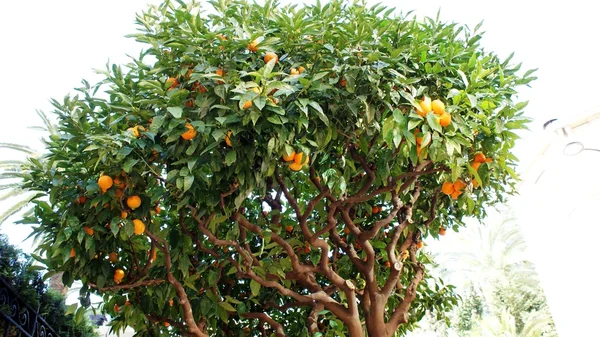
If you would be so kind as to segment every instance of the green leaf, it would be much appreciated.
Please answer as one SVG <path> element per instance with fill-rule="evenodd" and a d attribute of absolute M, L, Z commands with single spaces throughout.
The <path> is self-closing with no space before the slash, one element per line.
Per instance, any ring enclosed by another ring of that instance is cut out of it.
<path fill-rule="evenodd" d="M 235 163 L 237 157 L 236 155 L 236 151 L 234 151 L 232 150 L 227 153 L 225 160 L 227 166 L 231 166 L 234 162 Z"/>
<path fill-rule="evenodd" d="M 183 192 L 185 192 L 191 188 L 193 184 L 194 180 L 194 175 L 188 175 L 184 177 L 183 184 Z"/>
<path fill-rule="evenodd" d="M 163 124 L 165 120 L 165 116 L 161 116 L 159 115 L 153 117 L 152 122 L 149 128 L 149 131 L 155 134 L 159 134 L 158 133 Z"/>
<path fill-rule="evenodd" d="M 180 107 L 168 107 L 167 110 L 174 118 L 181 118 L 183 111 L 184 110 Z"/>
<path fill-rule="evenodd" d="M 139 160 L 138 159 L 130 158 L 123 164 L 123 170 L 128 173 L 131 173 L 131 171 L 134 165 L 138 163 Z"/>
<path fill-rule="evenodd" d="M 224 309 L 229 312 L 236 312 L 236 310 L 230 303 L 226 302 L 219 302 L 218 305 Z"/>
<path fill-rule="evenodd" d="M 329 120 L 327 116 L 324 113 L 321 107 L 317 102 L 311 101 L 307 104 L 310 106 L 316 111 L 318 116 L 321 120 L 327 126 L 329 126 Z"/>
<path fill-rule="evenodd" d="M 259 295 L 261 286 L 259 283 L 253 280 L 250 281 L 250 285 L 252 296 L 252 297 L 256 297 Z"/>
<path fill-rule="evenodd" d="M 428 124 L 432 129 L 441 133 L 442 133 L 442 128 L 436 119 L 437 115 L 433 113 L 429 113 L 426 115 L 426 119 Z"/>

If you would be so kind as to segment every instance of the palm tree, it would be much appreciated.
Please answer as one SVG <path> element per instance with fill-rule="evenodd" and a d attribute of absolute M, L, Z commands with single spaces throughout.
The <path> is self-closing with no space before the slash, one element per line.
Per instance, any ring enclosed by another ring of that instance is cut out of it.
<path fill-rule="evenodd" d="M 518 224 L 512 217 L 506 217 L 501 220 L 484 225 L 468 226 L 452 246 L 454 250 L 439 256 L 455 266 L 453 270 L 477 292 L 476 296 L 481 296 L 485 309 L 481 318 L 473 317 L 472 323 L 476 328 L 471 330 L 474 336 L 498 336 L 509 337 L 542 336 L 534 333 L 541 327 L 554 326 L 534 266 L 525 255 L 526 243 Z M 507 210 L 501 211 L 506 214 L 511 212 Z"/>
<path fill-rule="evenodd" d="M 39 167 L 46 165 L 43 155 L 29 147 L 24 145 L 9 143 L 0 143 L 0 149 L 14 150 L 25 155 L 25 159 L 15 160 L 4 160 L 0 161 L 0 194 L 0 202 L 10 201 L 8 208 L 0 214 L 0 226 L 10 217 L 25 209 L 33 200 L 41 195 L 23 188 L 20 180 L 28 173 L 28 166 L 35 165 Z M 34 126 L 30 128 L 48 132 L 51 137 L 59 135 L 54 125 L 42 111 L 36 110 L 36 112 L 43 122 L 43 126 Z M 50 279 L 50 287 L 55 290 L 65 295 L 67 290 L 62 281 L 62 273 L 56 273 Z"/>
<path fill-rule="evenodd" d="M 531 312 L 525 315 L 524 326 L 518 333 L 515 319 L 507 309 L 501 311 L 499 316 L 491 315 L 484 318 L 472 331 L 469 335 L 471 337 L 533 337 L 548 336 L 547 334 L 552 328 L 553 321 L 548 313 L 544 312 Z"/>
<path fill-rule="evenodd" d="M 35 192 L 26 190 L 22 188 L 20 181 L 27 172 L 27 165 L 33 165 L 40 166 L 44 164 L 42 155 L 28 146 L 24 145 L 9 143 L 0 143 L 0 149 L 13 150 L 21 153 L 25 155 L 25 159 L 17 160 L 0 160 L 0 202 L 10 201 L 8 208 L 0 214 L 0 226 L 11 216 L 17 213 L 23 209 L 34 199 L 39 195 Z M 41 130 L 47 132 L 52 136 L 57 135 L 57 129 L 42 111 L 36 110 L 36 112 L 43 122 L 44 126 L 35 126 L 30 128 Z"/>

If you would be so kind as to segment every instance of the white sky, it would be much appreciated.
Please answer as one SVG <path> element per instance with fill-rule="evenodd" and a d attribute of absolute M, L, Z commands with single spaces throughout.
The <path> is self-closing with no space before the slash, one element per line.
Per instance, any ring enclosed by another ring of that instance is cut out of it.
<path fill-rule="evenodd" d="M 145 7 L 146 0 L 58 1 L 32 0 L 28 1 L 5 1 L 0 12 L 0 62 L 4 79 L 0 80 L 0 142 L 20 143 L 41 149 L 40 134 L 26 127 L 41 124 L 35 113 L 36 108 L 50 112 L 49 97 L 59 99 L 79 85 L 83 77 L 95 83 L 92 68 L 103 68 L 109 58 L 112 64 L 128 62 L 125 54 L 137 55 L 141 47 L 123 36 L 135 31 L 134 14 Z M 467 24 L 473 27 L 483 19 L 484 47 L 504 57 L 515 51 L 514 62 L 524 62 L 524 69 L 540 68 L 532 88 L 524 91 L 522 97 L 531 101 L 526 114 L 535 119 L 532 130 L 518 146 L 515 153 L 522 158 L 524 168 L 528 167 L 546 140 L 539 132 L 543 123 L 554 117 L 566 123 L 580 116 L 600 111 L 597 101 L 600 75 L 598 56 L 600 51 L 597 2 L 588 0 L 558 1 L 443 1 L 400 1 L 386 0 L 382 3 L 407 11 L 414 9 L 417 15 L 435 16 L 440 7 L 442 20 Z M 599 233 L 594 228 L 600 221 L 590 210 L 598 205 L 600 197 L 590 184 L 591 176 L 597 181 L 598 153 L 586 152 L 572 161 L 558 155 L 544 157 L 543 165 L 534 166 L 538 171 L 546 170 L 546 176 L 535 185 L 525 184 L 527 192 L 515 205 L 530 244 L 530 253 L 538 266 L 561 336 L 588 335 L 594 321 L 591 314 L 598 311 L 594 277 L 588 271 L 599 263 L 592 257 L 600 255 L 593 241 Z M 26 228 L 3 225 L 1 232 L 9 233 L 12 243 L 19 243 L 28 234 Z M 586 146 L 600 148 L 596 130 L 588 133 Z M 0 159 L 13 158 L 15 154 L 0 149 Z M 583 277 L 580 281 L 571 279 Z"/>

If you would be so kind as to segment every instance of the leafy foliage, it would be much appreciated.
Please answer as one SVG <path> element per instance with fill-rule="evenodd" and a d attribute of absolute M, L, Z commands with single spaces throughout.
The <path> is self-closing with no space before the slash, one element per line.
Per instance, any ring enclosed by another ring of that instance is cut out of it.
<path fill-rule="evenodd" d="M 39 308 L 38 312 L 60 336 L 71 337 L 97 337 L 98 335 L 93 327 L 87 319 L 82 319 L 76 322 L 74 315 L 67 315 L 67 309 L 65 305 L 65 298 L 60 294 L 48 289 L 39 270 L 39 266 L 33 266 L 33 259 L 25 254 L 17 248 L 9 244 L 5 235 L 0 235 L 0 276 L 7 280 L 17 291 L 17 292 L 24 301 L 34 308 Z"/>
<path fill-rule="evenodd" d="M 54 102 L 59 126 L 47 143 L 46 167 L 30 166 L 24 187 L 48 194 L 49 202 L 37 201 L 33 215 L 23 222 L 40 224 L 33 233 L 40 238 L 43 261 L 53 270 L 62 271 L 65 284 L 82 279 L 82 298 L 89 291 L 104 295 L 104 311 L 115 316 L 113 329 L 133 326 L 139 334 L 258 336 L 268 332 L 277 336 L 364 336 L 398 336 L 412 328 L 428 309 L 442 315 L 457 303 L 452 287 L 426 273 L 432 259 L 418 250 L 423 236 L 437 237 L 439 228 L 461 228 L 465 216 L 485 217 L 484 207 L 501 201 L 515 188 L 514 157 L 510 152 L 517 137 L 515 132 L 528 122 L 522 115 L 526 103 L 515 103 L 516 88 L 534 79 L 529 71 L 520 77 L 518 68 L 479 48 L 480 36 L 463 27 L 430 19 L 421 22 L 401 16 L 391 17 L 392 9 L 339 2 L 297 8 L 268 1 L 263 5 L 223 0 L 209 2 L 215 9 L 202 16 L 199 3 L 166 2 L 137 16 L 140 32 L 132 36 L 148 47 L 124 69 L 115 65 L 104 70 L 105 80 L 96 86 L 84 82 L 79 95 Z M 435 113 L 417 114 L 421 95 L 444 101 L 453 122 L 444 128 Z M 460 192 L 453 200 L 440 194 L 444 181 L 460 182 Z M 111 176 L 114 184 L 103 193 L 96 182 L 101 174 Z M 475 169 L 470 165 L 478 152 L 494 159 Z M 144 234 L 135 235 L 134 218 L 144 222 Z M 306 155 L 290 166 L 281 156 Z M 140 207 L 127 201 L 130 196 L 140 196 Z M 279 56 L 269 61 L 264 57 L 271 51 Z M 123 271 L 125 278 L 112 277 Z"/>

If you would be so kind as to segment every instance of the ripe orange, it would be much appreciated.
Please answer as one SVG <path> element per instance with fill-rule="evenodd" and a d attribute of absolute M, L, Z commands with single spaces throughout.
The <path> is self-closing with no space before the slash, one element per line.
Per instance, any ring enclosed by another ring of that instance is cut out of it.
<path fill-rule="evenodd" d="M 157 255 L 157 249 L 153 249 L 151 252 L 152 258 L 151 257 L 151 262 L 152 262 L 156 261 Z"/>
<path fill-rule="evenodd" d="M 297 152 L 294 157 L 294 161 L 296 164 L 303 165 L 307 164 L 309 160 L 309 156 L 305 154 L 302 152 Z"/>
<path fill-rule="evenodd" d="M 447 195 L 450 195 L 455 192 L 454 184 L 452 182 L 446 181 L 442 186 L 442 192 Z"/>
<path fill-rule="evenodd" d="M 406 260 L 409 256 L 409 251 L 407 250 L 405 250 L 401 253 L 400 258 L 402 261 Z M 423 242 L 419 242 L 421 243 L 421 247 L 423 246 L 422 243 Z M 419 247 L 419 243 L 417 243 L 417 247 Z"/>
<path fill-rule="evenodd" d="M 75 203 L 78 204 L 84 204 L 87 198 L 85 197 L 87 196 L 82 195 L 80 196 L 75 199 Z"/>
<path fill-rule="evenodd" d="M 169 327 L 170 325 L 170 323 L 166 321 L 164 323 L 163 321 L 163 325 L 166 327 Z"/>
<path fill-rule="evenodd" d="M 339 81 L 339 83 L 341 87 L 345 87 L 347 85 L 347 81 L 343 78 Z"/>
<path fill-rule="evenodd" d="M 454 190 L 456 191 L 460 191 L 464 190 L 464 188 L 468 185 L 465 182 L 459 179 L 453 183 Z"/>
<path fill-rule="evenodd" d="M 286 228 L 287 231 L 291 233 L 293 230 L 293 226 L 291 225 L 287 225 Z"/>
<path fill-rule="evenodd" d="M 420 108 L 421 109 L 417 109 L 417 112 L 420 116 L 425 117 L 428 113 L 432 111 L 432 103 L 430 98 L 426 96 L 425 95 L 419 104 Z"/>
<path fill-rule="evenodd" d="M 114 307 L 114 311 L 118 313 L 120 309 L 119 305 L 117 304 L 115 304 Z"/>
<path fill-rule="evenodd" d="M 295 68 L 291 68 L 290 73 L 290 75 L 298 75 L 300 74 L 298 70 Z"/>
<path fill-rule="evenodd" d="M 115 177 L 113 181 L 113 185 L 117 188 L 119 189 L 123 189 L 126 185 L 125 182 L 121 181 L 119 177 Z"/>
<path fill-rule="evenodd" d="M 349 234 L 350 233 L 350 229 L 347 227 L 345 227 L 343 232 L 345 233 L 343 234 Z"/>
<path fill-rule="evenodd" d="M 419 241 L 416 245 L 417 248 L 420 249 L 424 246 L 423 242 L 421 241 Z"/>
<path fill-rule="evenodd" d="M 440 227 L 439 230 L 439 235 L 444 236 L 446 233 L 446 229 L 442 227 Z"/>
<path fill-rule="evenodd" d="M 472 183 L 473 188 L 477 188 L 481 186 L 480 185 L 478 181 L 474 179 L 473 178 Z"/>
<path fill-rule="evenodd" d="M 179 81 L 175 78 L 174 77 L 169 77 L 165 83 L 169 86 L 169 89 L 167 90 L 171 90 L 175 88 L 179 85 Z"/>
<path fill-rule="evenodd" d="M 224 140 L 225 140 L 226 145 L 230 147 L 232 146 L 231 138 L 230 138 L 232 134 L 232 131 L 228 131 L 227 135 L 226 135 Z"/>
<path fill-rule="evenodd" d="M 306 69 L 302 66 L 301 65 L 298 69 L 298 71 L 300 74 L 304 72 Z"/>
<path fill-rule="evenodd" d="M 193 126 L 189 123 L 186 123 L 185 126 L 188 130 L 181 135 L 181 139 L 182 138 L 185 140 L 190 140 L 194 138 L 197 134 L 197 132 Z"/>
<path fill-rule="evenodd" d="M 267 63 L 273 59 L 275 59 L 275 63 L 279 62 L 278 61 L 278 57 L 276 53 L 272 52 L 267 52 L 264 57 L 264 62 Z"/>
<path fill-rule="evenodd" d="M 301 170 L 303 165 L 301 164 L 299 164 L 294 162 L 290 164 L 289 167 L 292 171 L 299 171 Z"/>
<path fill-rule="evenodd" d="M 224 35 L 220 34 L 215 35 L 222 41 L 228 40 L 227 39 Z"/>
<path fill-rule="evenodd" d="M 423 137 L 418 137 L 417 135 L 421 133 L 422 132 L 418 129 L 415 129 L 414 133 L 413 133 L 415 137 L 416 143 L 419 145 L 423 144 L 422 143 Z"/>
<path fill-rule="evenodd" d="M 84 230 L 88 235 L 92 236 L 94 234 L 94 230 L 91 228 L 87 226 L 84 226 Z"/>
<path fill-rule="evenodd" d="M 391 265 L 390 261 L 386 261 L 385 264 L 386 267 L 389 268 L 391 267 Z"/>
<path fill-rule="evenodd" d="M 126 130 L 129 131 L 133 134 L 134 137 L 139 138 L 140 134 L 138 129 L 136 125 L 135 127 L 131 127 Z"/>
<path fill-rule="evenodd" d="M 252 105 L 252 101 L 246 101 L 243 106 L 242 109 L 244 109 L 244 110 L 249 108 L 252 107 L 253 103 Z"/>
<path fill-rule="evenodd" d="M 451 123 L 451 115 L 448 113 L 444 111 L 441 115 L 441 116 L 438 120 L 438 124 L 439 122 L 440 126 L 445 127 L 449 126 Z"/>
<path fill-rule="evenodd" d="M 121 211 L 121 217 L 122 219 L 126 219 L 128 217 L 128 213 L 125 211 Z"/>
<path fill-rule="evenodd" d="M 118 284 L 121 282 L 125 275 L 124 271 L 121 269 L 116 269 L 113 276 L 113 279 L 116 284 Z"/>
<path fill-rule="evenodd" d="M 289 156 L 284 153 L 282 156 L 282 157 L 285 162 L 289 162 L 294 161 L 295 155 L 296 157 L 296 153 L 294 150 Z"/>
<path fill-rule="evenodd" d="M 249 51 L 254 53 L 258 51 L 258 43 L 256 39 L 249 44 L 247 48 Z"/>
<path fill-rule="evenodd" d="M 309 245 L 305 245 L 304 252 L 305 253 L 310 253 L 311 249 Z"/>
<path fill-rule="evenodd" d="M 145 225 L 142 221 L 138 219 L 134 219 L 133 221 L 134 229 L 134 234 L 137 235 L 144 233 L 145 229 Z"/>
<path fill-rule="evenodd" d="M 219 76 L 224 77 L 226 73 L 223 69 L 217 69 L 215 73 Z M 225 82 L 221 80 L 218 80 L 217 83 L 222 84 Z"/>
<path fill-rule="evenodd" d="M 173 299 L 171 297 L 169 300 L 169 305 L 172 307 L 174 303 Z"/>
<path fill-rule="evenodd" d="M 417 144 L 416 148 L 418 157 L 422 156 L 421 155 L 422 148 L 420 144 Z"/>
<path fill-rule="evenodd" d="M 123 197 L 124 193 L 122 189 L 116 189 L 115 192 L 115 196 L 117 199 L 121 199 Z"/>
<path fill-rule="evenodd" d="M 381 207 L 377 206 L 373 206 L 372 209 L 372 214 L 376 214 L 380 212 L 381 211 Z"/>
<path fill-rule="evenodd" d="M 445 106 L 443 102 L 441 100 L 437 99 L 432 102 L 431 103 L 431 108 L 434 113 L 438 115 L 442 115 L 445 111 Z"/>
<path fill-rule="evenodd" d="M 72 248 L 70 252 L 70 258 L 72 258 L 76 256 L 76 253 L 74 248 Z"/>
<path fill-rule="evenodd" d="M 462 191 L 457 190 L 456 189 L 454 193 L 452 193 L 451 197 L 453 200 L 457 200 L 458 198 L 462 193 Z"/>
<path fill-rule="evenodd" d="M 473 162 L 472 164 L 471 162 L 471 167 L 477 171 L 481 164 L 481 162 Z"/>
<path fill-rule="evenodd" d="M 161 210 L 160 206 L 157 205 L 155 208 L 155 210 L 156 214 L 160 214 L 162 210 Z"/>
<path fill-rule="evenodd" d="M 113 263 L 116 263 L 118 260 L 118 254 L 115 252 L 111 252 L 109 255 L 109 261 Z"/>
<path fill-rule="evenodd" d="M 105 192 L 110 188 L 111 188 L 113 184 L 113 180 L 110 176 L 106 175 L 101 175 L 98 180 L 98 184 L 102 191 Z"/>
<path fill-rule="evenodd" d="M 184 102 L 184 106 L 185 106 L 189 108 L 193 108 L 195 104 L 195 103 L 193 99 L 189 99 Z"/>
<path fill-rule="evenodd" d="M 127 204 L 133 211 L 141 205 L 141 200 L 139 196 L 134 195 L 127 198 Z"/>
<path fill-rule="evenodd" d="M 476 153 L 474 157 L 474 163 L 481 163 L 488 162 L 486 163 L 493 162 L 493 159 L 491 158 L 486 158 L 486 157 L 483 153 L 479 152 L 480 153 Z"/>

